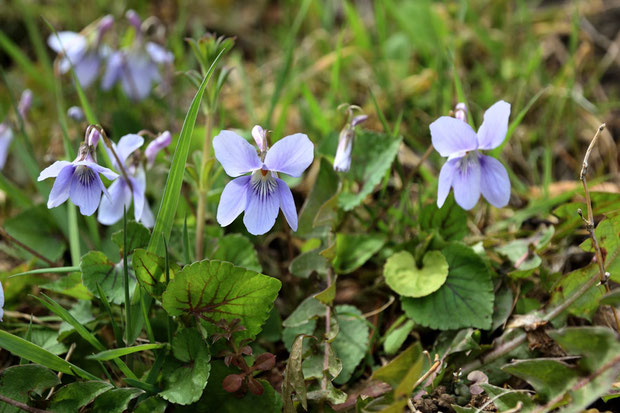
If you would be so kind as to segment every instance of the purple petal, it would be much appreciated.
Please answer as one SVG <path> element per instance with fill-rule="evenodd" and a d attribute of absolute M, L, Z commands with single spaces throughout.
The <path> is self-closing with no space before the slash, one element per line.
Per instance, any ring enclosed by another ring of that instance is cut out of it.
<path fill-rule="evenodd" d="M 146 227 L 151 229 L 154 225 L 155 221 L 153 213 L 149 206 L 148 202 L 145 201 L 143 211 L 139 221 L 140 222 Z"/>
<path fill-rule="evenodd" d="M 27 114 L 31 107 L 33 99 L 33 92 L 29 89 L 25 89 L 22 93 L 18 105 L 18 112 L 21 117 L 25 119 L 27 116 Z"/>
<path fill-rule="evenodd" d="M 4 168 L 7 159 L 9 148 L 13 138 L 13 133 L 10 127 L 3 123 L 0 126 L 0 169 Z"/>
<path fill-rule="evenodd" d="M 51 34 L 48 38 L 48 44 L 55 52 L 60 53 L 64 51 L 68 51 L 76 48 L 86 47 L 86 38 L 80 34 L 75 32 L 67 31 L 63 31 L 56 34 Z"/>
<path fill-rule="evenodd" d="M 263 196 L 260 196 L 249 188 L 248 193 L 248 201 L 243 220 L 248 232 L 254 235 L 261 235 L 269 231 L 275 223 L 279 211 L 280 201 L 279 191 L 276 190 Z"/>
<path fill-rule="evenodd" d="M 162 64 L 166 64 L 174 62 L 174 55 L 163 47 L 157 44 L 152 42 L 148 42 L 145 47 L 147 52 L 155 63 Z"/>
<path fill-rule="evenodd" d="M 511 106 L 512 105 L 502 100 L 497 102 L 493 105 L 485 112 L 483 122 L 478 131 L 478 145 L 479 149 L 487 150 L 498 147 L 504 140 L 507 132 Z"/>
<path fill-rule="evenodd" d="M 165 148 L 171 144 L 172 137 L 169 131 L 164 131 L 155 139 L 148 144 L 145 150 L 145 156 L 147 160 L 147 165 L 149 168 L 153 165 L 155 160 L 158 153 Z"/>
<path fill-rule="evenodd" d="M 74 173 L 71 182 L 69 195 L 72 202 L 80 208 L 80 212 L 82 215 L 89 216 L 95 212 L 100 202 L 103 184 L 98 174 L 97 173 L 93 174 L 91 178 L 83 181 L 79 173 Z"/>
<path fill-rule="evenodd" d="M 90 86 L 98 76 L 101 60 L 97 52 L 89 52 L 80 59 L 78 60 L 71 60 L 74 65 L 74 70 L 77 78 L 81 86 L 85 88 Z"/>
<path fill-rule="evenodd" d="M 120 159 L 124 165 L 128 157 L 136 150 L 142 146 L 144 142 L 144 138 L 142 136 L 135 134 L 130 134 L 122 136 L 115 148 Z"/>
<path fill-rule="evenodd" d="M 246 207 L 247 201 L 248 185 L 250 181 L 250 176 L 244 176 L 231 180 L 225 187 L 221 195 L 217 211 L 217 221 L 222 226 L 230 225 L 243 211 Z"/>
<path fill-rule="evenodd" d="M 477 149 L 477 136 L 473 129 L 466 123 L 452 117 L 442 116 L 430 125 L 430 130 L 432 139 L 432 143 L 435 149 L 439 152 L 441 156 L 446 157 L 455 154 Z"/>
<path fill-rule="evenodd" d="M 92 161 L 84 160 L 86 161 L 78 161 L 73 164 L 77 166 L 79 165 L 83 165 L 87 166 L 92 169 L 96 172 L 105 176 L 108 180 L 114 180 L 120 176 L 115 172 Z"/>
<path fill-rule="evenodd" d="M 344 129 L 346 130 L 341 131 L 336 153 L 334 160 L 334 170 L 341 172 L 346 172 L 350 169 L 352 148 L 353 145 L 354 131 L 349 129 Z"/>
<path fill-rule="evenodd" d="M 439 175 L 438 182 L 437 207 L 440 208 L 442 207 L 448 195 L 453 182 L 454 176 L 458 164 L 462 158 L 455 158 L 447 161 L 442 167 Z"/>
<path fill-rule="evenodd" d="M 479 160 L 481 169 L 481 192 L 485 199 L 492 205 L 498 208 L 502 208 L 508 204 L 510 197 L 510 190 L 511 186 L 507 171 L 503 165 L 496 159 L 492 157 L 481 155 Z"/>
<path fill-rule="evenodd" d="M 480 165 L 476 156 L 470 155 L 457 160 L 452 183 L 456 201 L 463 209 L 468 210 L 472 209 L 476 204 L 480 196 L 480 184 L 481 176 Z"/>
<path fill-rule="evenodd" d="M 51 165 L 43 170 L 38 177 L 38 182 L 48 178 L 53 177 L 57 177 L 64 168 L 69 165 L 72 165 L 72 163 L 68 161 L 57 161 Z"/>
<path fill-rule="evenodd" d="M 123 216 L 124 208 L 128 209 L 131 204 L 132 195 L 130 190 L 124 179 L 120 178 L 113 182 L 108 189 L 109 197 L 101 197 L 98 213 L 98 221 L 104 225 L 112 225 L 119 221 Z"/>
<path fill-rule="evenodd" d="M 140 167 L 138 170 L 135 178 L 130 178 L 133 189 L 134 207 L 134 216 L 136 221 L 139 221 L 143 213 L 145 202 L 145 198 L 146 180 L 145 173 L 143 167 Z"/>
<path fill-rule="evenodd" d="M 123 66 L 123 62 L 124 58 L 122 52 L 114 52 L 109 56 L 107 61 L 106 70 L 102 79 L 101 86 L 103 90 L 109 90 L 118 80 L 121 74 Z"/>
<path fill-rule="evenodd" d="M 213 140 L 213 145 L 215 156 L 229 176 L 236 177 L 251 171 L 262 168 L 261 162 L 254 147 L 243 138 L 232 131 L 226 130 L 222 130 Z"/>
<path fill-rule="evenodd" d="M 294 177 L 299 177 L 310 165 L 314 158 L 314 146 L 306 134 L 298 133 L 283 138 L 274 144 L 268 151 L 265 157 L 265 164 L 269 170 L 285 173 Z"/>
<path fill-rule="evenodd" d="M 131 25 L 139 32 L 141 31 L 141 26 L 142 22 L 140 17 L 137 12 L 133 11 L 135 10 L 129 9 L 125 14 L 125 16 Z"/>
<path fill-rule="evenodd" d="M 4 294 L 2 285 L 0 282 L 0 321 L 2 321 L 3 315 L 3 308 L 5 300 L 4 299 Z"/>
<path fill-rule="evenodd" d="M 67 200 L 69 196 L 71 183 L 75 168 L 70 162 L 68 165 L 64 165 L 62 169 L 57 174 L 56 172 L 57 177 L 54 183 L 48 199 L 47 208 L 53 208 L 59 206 Z M 62 163 L 66 161 L 58 161 Z"/>
<path fill-rule="evenodd" d="M 266 150 L 267 146 L 266 135 L 266 131 L 259 125 L 255 125 L 252 130 L 251 133 L 258 147 L 261 152 Z"/>
<path fill-rule="evenodd" d="M 155 64 L 144 51 L 128 54 L 121 74 L 121 79 L 123 90 L 132 100 L 137 101 L 142 100 L 147 97 L 150 93 L 154 82 L 160 82 L 159 72 Z"/>
<path fill-rule="evenodd" d="M 289 225 L 293 231 L 296 231 L 298 226 L 298 218 L 296 208 L 293 197 L 291 191 L 288 186 L 283 180 L 276 178 L 276 181 L 278 185 L 277 191 L 279 196 L 280 207 Z"/>

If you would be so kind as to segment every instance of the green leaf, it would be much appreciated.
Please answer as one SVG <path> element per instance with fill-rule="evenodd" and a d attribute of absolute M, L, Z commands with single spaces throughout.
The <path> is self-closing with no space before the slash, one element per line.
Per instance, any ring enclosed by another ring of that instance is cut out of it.
<path fill-rule="evenodd" d="M 211 366 L 210 362 L 211 356 L 208 345 L 197 330 L 186 328 L 176 333 L 172 343 L 172 348 L 174 356 L 180 363 L 175 363 L 168 367 L 165 376 L 166 388 L 158 394 L 162 397 L 170 402 L 183 405 L 191 404 L 199 400 L 207 383 L 209 377 Z"/>
<path fill-rule="evenodd" d="M 345 211 L 349 211 L 361 204 L 366 197 L 373 192 L 374 188 L 378 185 L 390 167 L 396 156 L 403 137 L 394 138 L 386 134 L 365 130 L 359 130 L 356 134 L 356 138 L 353 148 L 351 158 L 351 169 L 343 175 L 349 181 L 350 187 L 354 184 L 360 188 L 356 191 L 346 190 L 341 193 L 339 199 L 339 204 Z"/>
<path fill-rule="evenodd" d="M 328 229 L 328 227 L 314 227 L 315 219 L 322 206 L 338 192 L 339 181 L 339 177 L 333 169 L 333 165 L 324 158 L 321 158 L 319 171 L 313 187 L 300 212 L 298 229 L 296 235 L 302 237 L 309 238 L 323 235 Z"/>
<path fill-rule="evenodd" d="M 336 384 L 345 384 L 351 377 L 355 369 L 364 357 L 369 348 L 370 329 L 362 315 L 361 311 L 355 307 L 350 305 L 340 305 L 335 307 L 335 316 L 338 322 L 339 327 L 339 331 L 335 339 L 331 344 L 336 356 L 342 361 L 342 371 L 334 381 Z"/>
<path fill-rule="evenodd" d="M 134 413 L 164 413 L 168 405 L 166 401 L 156 396 L 153 396 L 146 399 L 138 404 Z"/>
<path fill-rule="evenodd" d="M 135 249 L 132 258 L 132 265 L 137 279 L 141 286 L 152 296 L 157 299 L 161 299 L 162 294 L 166 288 L 165 267 L 165 258 L 158 256 L 143 249 Z M 177 273 L 180 271 L 180 267 L 176 264 L 169 262 L 169 274 L 170 280 L 174 279 Z"/>
<path fill-rule="evenodd" d="M 418 379 L 421 375 L 424 362 L 422 355 L 422 348 L 418 342 L 405 350 L 387 364 L 374 371 L 371 377 L 374 380 L 379 380 L 388 383 L 394 391 L 394 398 L 396 399 L 409 394 L 413 391 L 413 387 Z"/>
<path fill-rule="evenodd" d="M 307 297 L 283 322 L 283 327 L 297 327 L 306 324 L 311 320 L 321 316 L 325 316 L 326 312 L 326 306 L 322 303 L 313 297 Z"/>
<path fill-rule="evenodd" d="M 500 411 L 507 411 L 515 408 L 520 401 L 523 407 L 520 411 L 526 411 L 533 406 L 532 400 L 528 394 L 520 391 L 511 390 L 497 387 L 487 383 L 480 384 L 480 385 L 493 401 L 499 412 Z"/>
<path fill-rule="evenodd" d="M 449 270 L 448 277 L 440 289 L 430 295 L 420 298 L 402 298 L 402 307 L 406 314 L 417 323 L 431 328 L 445 330 L 472 327 L 487 329 L 491 328 L 494 299 L 493 286 L 490 272 L 482 260 L 471 248 L 458 244 L 451 244 L 441 251 L 448 262 Z"/>
<path fill-rule="evenodd" d="M 96 398 L 103 393 L 113 388 L 111 384 L 100 381 L 88 381 L 84 382 L 74 382 L 61 387 L 53 396 L 49 409 L 54 412 L 59 413 L 71 413 L 79 411 L 83 407 L 91 403 Z"/>
<path fill-rule="evenodd" d="M 443 285 L 447 278 L 448 274 L 448 264 L 443 254 L 439 251 L 429 251 L 424 255 L 422 268 L 418 268 L 414 258 L 408 251 L 402 251 L 393 255 L 387 260 L 383 271 L 386 282 L 390 288 L 402 296 L 413 297 L 424 297 L 436 291 Z"/>
<path fill-rule="evenodd" d="M 125 300 L 124 294 L 123 273 L 123 262 L 115 263 L 109 260 L 105 254 L 99 251 L 91 251 L 81 257 L 80 268 L 83 283 L 92 294 L 99 297 L 99 293 L 96 284 L 100 285 L 109 302 L 116 304 L 122 304 Z M 135 274 L 129 271 L 129 289 L 131 295 L 137 285 Z"/>
<path fill-rule="evenodd" d="M 383 346 L 384 350 L 387 355 L 394 355 L 401 347 L 413 329 L 415 323 L 411 320 L 407 320 L 404 324 L 396 328 L 387 334 L 384 341 Z"/>
<path fill-rule="evenodd" d="M 335 298 L 336 294 L 336 290 L 337 276 L 335 276 L 331 283 L 327 288 L 320 292 L 314 295 L 314 298 L 326 305 L 331 305 L 331 304 Z"/>
<path fill-rule="evenodd" d="M 599 245 L 604 252 L 605 270 L 611 274 L 611 281 L 620 282 L 620 213 L 617 212 L 608 214 L 607 218 L 601 221 L 595 229 L 595 234 L 598 241 Z M 590 252 L 594 252 L 592 245 L 591 239 L 588 239 L 581 244 L 582 249 Z"/>
<path fill-rule="evenodd" d="M 42 395 L 45 390 L 60 383 L 59 379 L 53 371 L 41 365 L 31 364 L 33 365 L 19 365 L 6 368 L 0 374 L 0 395 L 4 396 L 23 403 L 29 404 L 31 393 Z M 0 412 L 6 413 L 21 412 L 19 408 L 0 402 Z"/>
<path fill-rule="evenodd" d="M 298 335 L 295 339 L 291 348 L 284 375 L 284 380 L 282 394 L 284 402 L 284 413 L 292 413 L 296 412 L 292 398 L 293 392 L 295 392 L 304 410 L 307 410 L 307 395 L 302 363 L 303 357 L 303 341 L 306 335 Z"/>
<path fill-rule="evenodd" d="M 7 233 L 16 239 L 34 250 L 51 261 L 55 261 L 59 259 L 65 250 L 66 246 L 65 242 L 59 237 L 58 230 L 47 208 L 43 205 L 39 205 L 32 208 L 24 210 L 18 214 L 6 220 L 3 225 Z M 29 259 L 33 256 L 29 253 L 23 250 L 23 255 Z"/>
<path fill-rule="evenodd" d="M 246 237 L 240 234 L 230 234 L 225 236 L 213 239 L 212 244 L 205 254 L 212 260 L 228 261 L 235 265 L 257 272 L 261 272 L 262 268 L 258 259 L 258 255 L 251 241 Z"/>
<path fill-rule="evenodd" d="M 162 296 L 162 303 L 167 312 L 173 316 L 188 314 L 198 318 L 202 318 L 214 323 L 221 319 L 229 321 L 238 318 L 246 329 L 235 334 L 240 338 L 254 338 L 261 330 L 262 326 L 268 317 L 281 285 L 280 280 L 221 261 L 204 260 L 184 267 L 169 284 Z"/>
<path fill-rule="evenodd" d="M 608 293 L 606 293 L 600 301 L 601 304 L 609 305 L 618 307 L 619 305 L 620 307 L 620 288 L 615 288 L 617 289 L 612 290 Z"/>
<path fill-rule="evenodd" d="M 319 352 L 311 355 L 303 360 L 302 366 L 303 368 L 303 376 L 305 380 L 314 379 L 322 380 L 324 373 L 324 362 L 325 352 L 324 343 L 319 347 Z M 340 374 L 342 370 L 342 362 L 336 356 L 331 345 L 328 349 L 328 369 L 329 379 L 332 380 Z"/>
<path fill-rule="evenodd" d="M 345 274 L 353 272 L 367 261 L 382 248 L 386 241 L 383 236 L 375 234 L 346 234 L 338 233 L 336 236 L 336 256 L 333 262 L 334 270 L 340 274 Z"/>
<path fill-rule="evenodd" d="M 104 393 L 96 399 L 93 405 L 92 413 L 121 413 L 127 410 L 130 401 L 144 393 L 143 390 L 135 388 L 115 388 Z"/>
<path fill-rule="evenodd" d="M 163 254 L 163 238 L 169 238 L 181 193 L 181 187 L 185 171 L 186 160 L 188 156 L 195 124 L 205 90 L 207 85 L 224 50 L 222 50 L 214 60 L 210 67 L 193 99 L 184 121 L 173 157 L 153 231 L 153 235 L 150 239 L 147 250 L 152 253 L 157 254 Z"/>
<path fill-rule="evenodd" d="M 97 380 L 97 377 L 42 348 L 28 341 L 13 335 L 3 330 L 0 330 L 0 347 L 12 353 L 17 356 L 41 365 L 56 371 L 71 375 L 78 375 L 84 378 Z"/>
<path fill-rule="evenodd" d="M 66 276 L 61 277 L 54 281 L 40 285 L 41 288 L 70 296 L 82 300 L 90 300 L 93 296 L 84 285 L 82 282 L 82 276 L 80 271 L 79 273 L 79 267 L 71 267 L 72 269 L 75 268 L 75 272 L 70 273 Z"/>
<path fill-rule="evenodd" d="M 289 266 L 290 273 L 301 278 L 308 278 L 314 272 L 321 274 L 327 271 L 327 259 L 319 254 L 319 249 L 309 251 L 305 252 L 299 255 L 292 260 Z"/>
<path fill-rule="evenodd" d="M 150 344 L 146 344 L 114 349 L 106 350 L 93 355 L 87 356 L 88 359 L 106 361 L 121 357 L 126 355 L 131 354 L 138 352 L 162 348 L 168 345 L 165 343 L 152 343 Z"/>
<path fill-rule="evenodd" d="M 599 269 L 597 263 L 593 263 L 585 267 L 580 268 L 562 276 L 552 288 L 550 304 L 552 306 L 558 305 L 571 296 L 577 290 L 582 287 L 584 283 L 598 275 Z M 564 317 L 569 313 L 585 319 L 591 320 L 599 306 L 599 302 L 605 292 L 604 286 L 596 286 L 591 288 L 570 305 L 564 313 Z M 559 317 L 555 321 L 556 323 L 563 318 Z"/>
<path fill-rule="evenodd" d="M 145 248 L 148 244 L 151 235 L 149 230 L 143 224 L 133 221 L 127 221 L 127 238 L 128 250 L 127 254 L 130 255 L 136 248 Z M 121 230 L 114 232 L 111 237 L 112 241 L 118 246 L 121 251 L 121 255 L 124 255 L 123 248 L 124 241 L 123 228 Z"/>
<path fill-rule="evenodd" d="M 560 392 L 568 388 L 577 380 L 579 373 L 574 367 L 569 365 L 561 360 L 549 358 L 538 358 L 540 359 L 522 360 L 517 360 L 503 367 L 502 370 L 507 372 L 528 382 L 546 402 Z"/>
<path fill-rule="evenodd" d="M 32 329 L 30 333 L 29 341 L 56 355 L 64 354 L 67 350 L 67 347 L 62 343 L 57 340 L 58 336 L 58 332 L 53 330 L 47 329 Z"/>
<path fill-rule="evenodd" d="M 439 233 L 444 240 L 449 241 L 460 241 L 468 233 L 467 222 L 467 213 L 457 205 L 452 194 L 446 200 L 442 207 L 438 208 L 434 202 L 430 204 L 425 205 L 420 212 L 418 222 L 422 230 L 428 232 L 435 230 Z"/>
<path fill-rule="evenodd" d="M 243 412 L 278 413 L 282 413 L 282 399 L 279 393 L 275 391 L 271 385 L 265 380 L 258 380 L 264 389 L 264 393 L 259 396 L 249 392 L 242 396 L 231 395 L 223 389 L 222 384 L 224 378 L 230 374 L 234 374 L 239 373 L 239 369 L 227 367 L 221 360 L 212 362 L 212 369 L 210 378 L 206 388 L 200 401 L 193 405 L 187 408 L 187 412 L 241 413 Z"/>

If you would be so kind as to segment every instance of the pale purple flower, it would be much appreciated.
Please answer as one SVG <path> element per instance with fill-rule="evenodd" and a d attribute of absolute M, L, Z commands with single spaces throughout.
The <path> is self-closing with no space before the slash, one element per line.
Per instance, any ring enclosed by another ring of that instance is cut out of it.
<path fill-rule="evenodd" d="M 147 168 L 151 168 L 153 166 L 156 157 L 159 152 L 171 144 L 172 137 L 169 131 L 164 131 L 155 139 L 148 144 L 145 150 L 145 155 L 147 162 Z"/>
<path fill-rule="evenodd" d="M 222 226 L 228 226 L 245 210 L 243 221 L 248 231 L 254 235 L 264 234 L 274 226 L 280 208 L 293 231 L 297 231 L 298 221 L 296 209 L 292 194 L 286 183 L 277 176 L 279 172 L 298 178 L 314 160 L 314 146 L 307 135 L 299 133 L 282 138 L 268 149 L 263 129 L 255 127 L 252 134 L 261 148 L 260 153 L 242 137 L 229 130 L 223 130 L 213 139 L 214 154 L 228 175 L 235 178 L 227 184 L 222 193 L 217 211 L 217 221 Z"/>
<path fill-rule="evenodd" d="M 353 143 L 355 136 L 355 127 L 367 120 L 368 116 L 366 115 L 360 115 L 351 119 L 340 132 L 338 145 L 334 161 L 334 170 L 341 172 L 347 172 L 350 168 Z"/>
<path fill-rule="evenodd" d="M 76 106 L 71 106 L 67 111 L 67 116 L 76 122 L 82 122 L 85 118 L 84 112 L 83 111 L 80 107 Z"/>
<path fill-rule="evenodd" d="M 129 134 L 122 137 L 117 144 L 112 144 L 114 149 L 127 174 L 128 181 L 122 174 L 113 182 L 108 189 L 110 196 L 101 198 L 98 214 L 98 221 L 105 225 L 112 225 L 122 219 L 125 210 L 129 210 L 133 199 L 135 220 L 150 228 L 154 225 L 154 217 L 145 197 L 146 183 L 146 174 L 140 158 L 132 155 L 144 144 L 144 138 L 136 134 Z M 122 171 L 112 152 L 106 148 L 116 170 Z"/>
<path fill-rule="evenodd" d="M 25 120 L 29 111 L 31 107 L 33 98 L 33 92 L 29 89 L 25 89 L 22 93 L 20 100 L 18 104 L 18 112 L 21 118 Z"/>
<path fill-rule="evenodd" d="M 109 56 L 101 87 L 106 91 L 119 81 L 123 90 L 128 97 L 135 101 L 142 100 L 149 95 L 154 84 L 159 84 L 162 80 L 159 69 L 159 65 L 171 65 L 174 59 L 172 53 L 156 43 L 145 41 L 144 36 L 140 28 L 141 24 L 139 16 L 131 10 L 126 13 L 127 20 L 136 28 L 136 34 L 133 42 L 130 46 L 114 52 Z"/>
<path fill-rule="evenodd" d="M 0 123 L 0 170 L 4 168 L 8 155 L 10 145 L 13 139 L 13 132 L 7 122 L 2 122 L 4 123 Z"/>
<path fill-rule="evenodd" d="M 439 173 L 437 203 L 438 207 L 442 206 L 449 193 L 451 187 L 454 188 L 456 202 L 464 209 L 468 210 L 474 207 L 482 193 L 490 204 L 499 208 L 507 205 L 510 197 L 510 181 L 505 167 L 496 159 L 482 154 L 479 150 L 488 150 L 498 147 L 504 140 L 507 132 L 510 109 L 510 104 L 504 101 L 498 101 L 485 112 L 483 122 L 477 133 L 464 121 L 446 116 L 441 117 L 430 125 L 433 146 L 444 157 L 449 157 Z"/>
<path fill-rule="evenodd" d="M 4 320 L 3 319 L 3 312 L 4 312 L 3 308 L 5 300 L 4 298 L 4 294 L 2 284 L 0 281 L 0 321 Z"/>
<path fill-rule="evenodd" d="M 95 30 L 89 29 L 93 26 L 88 27 L 81 33 L 66 31 L 51 34 L 48 38 L 48 46 L 58 53 L 59 63 L 58 67 L 61 73 L 67 73 L 73 64 L 73 69 L 78 80 L 81 86 L 85 88 L 91 85 L 98 76 L 101 63 L 105 51 L 101 44 L 101 40 L 106 31 L 112 26 L 114 20 L 111 15 L 106 15 L 96 23 Z"/>
<path fill-rule="evenodd" d="M 98 207 L 102 192 L 109 196 L 99 174 L 101 174 L 110 180 L 116 179 L 119 175 L 109 169 L 98 165 L 95 158 L 95 146 L 90 145 L 86 142 L 97 142 L 99 138 L 94 136 L 100 133 L 95 129 L 90 127 L 90 132 L 85 143 L 81 144 L 76 158 L 73 162 L 65 161 L 58 161 L 42 171 L 38 178 L 38 182 L 51 177 L 56 178 L 47 203 L 48 208 L 53 208 L 60 205 L 70 198 L 73 203 L 80 208 L 80 213 L 87 216 L 92 215 Z"/>

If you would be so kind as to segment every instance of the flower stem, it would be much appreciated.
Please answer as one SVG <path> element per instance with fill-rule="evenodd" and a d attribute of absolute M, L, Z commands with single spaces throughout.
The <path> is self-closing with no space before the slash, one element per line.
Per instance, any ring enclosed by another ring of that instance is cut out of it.
<path fill-rule="evenodd" d="M 198 201 L 196 219 L 195 260 L 202 260 L 204 252 L 204 234 L 206 206 L 207 180 L 208 171 L 207 168 L 207 162 L 211 157 L 211 150 L 212 120 L 212 116 L 208 111 L 206 114 L 206 133 L 202 150 L 202 157 L 199 176 L 198 193 Z"/>

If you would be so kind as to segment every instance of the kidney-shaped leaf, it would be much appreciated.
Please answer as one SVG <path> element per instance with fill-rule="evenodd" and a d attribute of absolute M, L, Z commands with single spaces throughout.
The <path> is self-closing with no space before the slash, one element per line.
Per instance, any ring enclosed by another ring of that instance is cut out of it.
<path fill-rule="evenodd" d="M 473 327 L 487 329 L 491 328 L 494 298 L 491 275 L 482 259 L 470 248 L 459 244 L 452 244 L 441 251 L 448 261 L 449 271 L 446 281 L 439 290 L 427 296 L 419 298 L 402 298 L 402 308 L 408 316 L 419 324 L 436 329 L 446 330 L 467 327 Z"/>
<path fill-rule="evenodd" d="M 240 319 L 242 324 L 247 329 L 237 333 L 238 338 L 254 338 L 261 330 L 262 326 L 267 319 L 281 285 L 279 280 L 226 262 L 211 260 L 204 260 L 184 267 L 169 284 L 162 297 L 163 306 L 170 315 L 188 314 L 214 323 L 220 320 L 227 320 Z"/>
<path fill-rule="evenodd" d="M 388 259 L 384 267 L 384 275 L 386 282 L 394 291 L 403 296 L 412 297 L 422 297 L 430 294 L 438 290 L 444 283 L 448 275 L 448 264 L 444 256 L 440 251 L 429 251 L 424 255 L 422 268 L 418 268 L 413 256 L 404 250 L 395 254 Z"/>
<path fill-rule="evenodd" d="M 136 277 L 141 286 L 154 298 L 160 299 L 162 294 L 166 287 L 165 280 L 165 259 L 143 249 L 136 249 L 133 254 L 132 263 Z M 169 278 L 173 279 L 175 275 L 180 270 L 179 265 L 169 262 Z"/>

